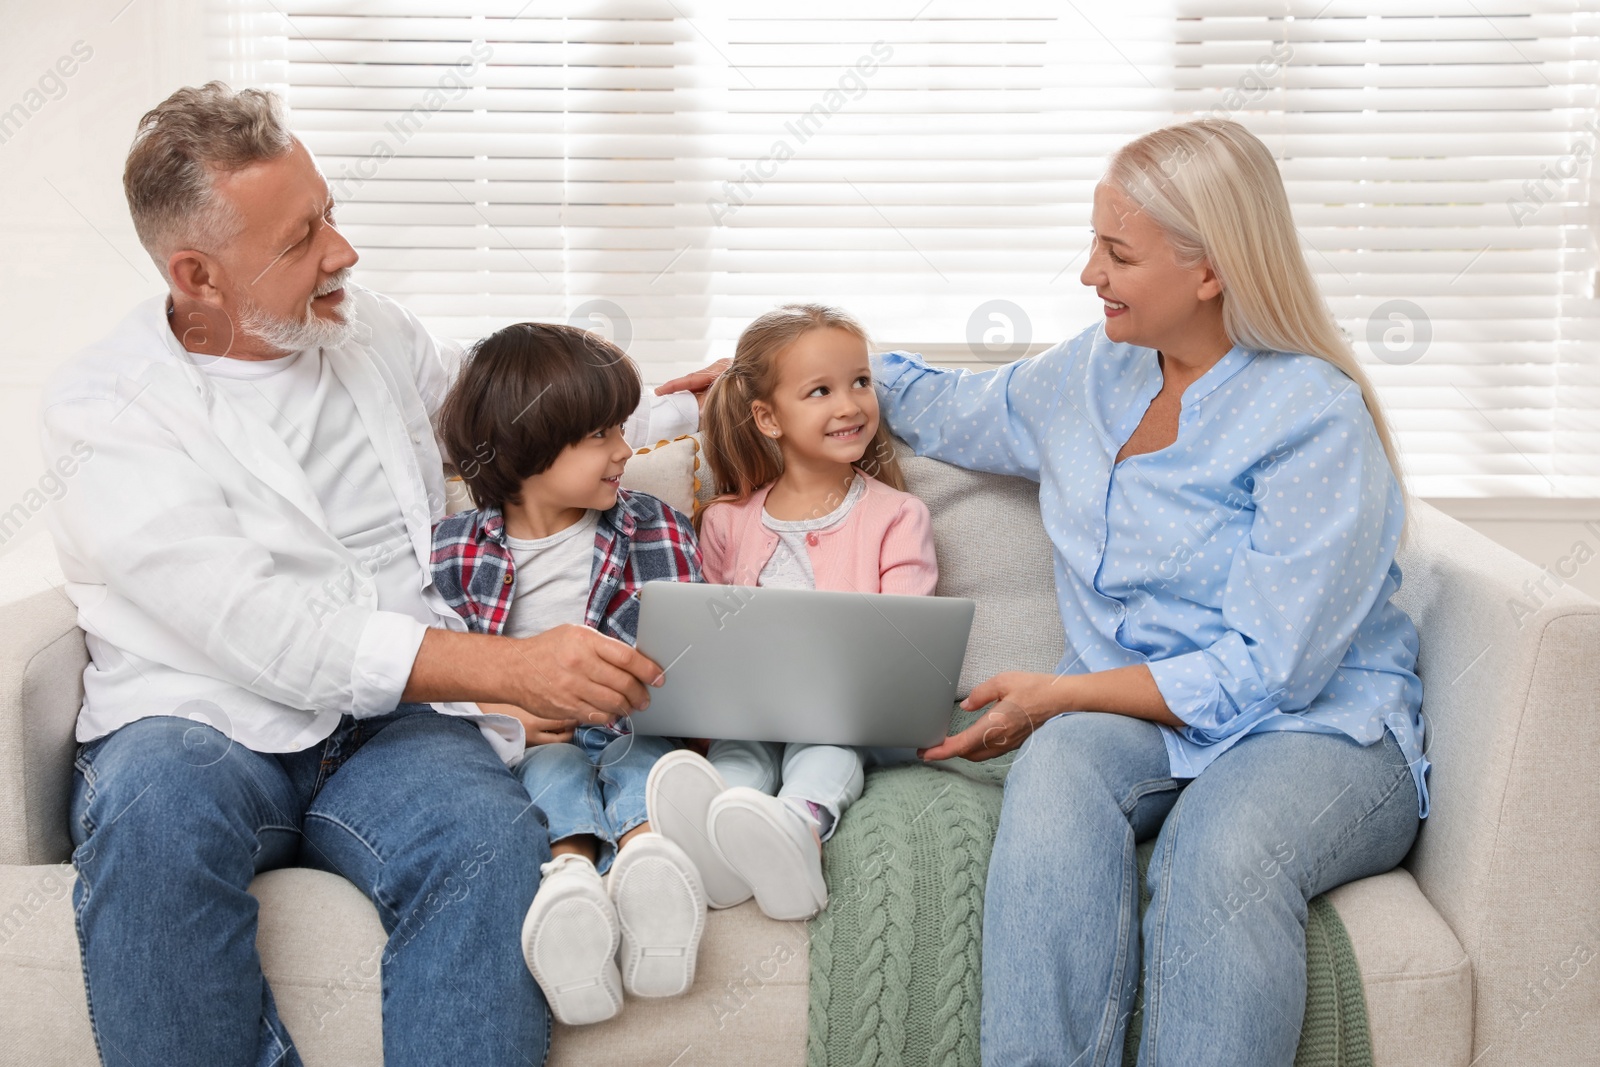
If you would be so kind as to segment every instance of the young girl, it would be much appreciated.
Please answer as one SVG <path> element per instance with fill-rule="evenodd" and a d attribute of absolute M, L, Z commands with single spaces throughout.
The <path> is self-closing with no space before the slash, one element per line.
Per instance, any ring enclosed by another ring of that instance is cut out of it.
<path fill-rule="evenodd" d="M 708 396 L 702 424 L 707 458 L 720 496 L 699 517 L 705 577 L 712 582 L 753 586 L 932 595 L 937 577 L 929 514 L 923 502 L 907 493 L 886 430 L 881 426 L 863 327 L 842 311 L 815 305 L 788 305 L 759 317 L 741 334 L 732 363 Z M 711 907 L 729 907 L 753 896 L 765 915 L 782 920 L 808 919 L 827 904 L 820 850 L 844 811 L 862 792 L 864 763 L 912 758 L 912 751 L 866 750 L 820 745 L 715 740 L 706 759 L 684 749 L 667 754 L 653 766 L 645 791 L 650 824 L 696 861 Z"/>

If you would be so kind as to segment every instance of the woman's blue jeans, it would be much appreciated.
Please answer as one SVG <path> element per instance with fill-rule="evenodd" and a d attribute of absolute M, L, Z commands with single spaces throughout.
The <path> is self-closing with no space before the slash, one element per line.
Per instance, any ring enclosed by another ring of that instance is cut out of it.
<path fill-rule="evenodd" d="M 1141 970 L 1146 988 L 1140 1067 L 1288 1067 L 1294 1060 L 1303 1012 L 1306 980 L 1304 930 L 1309 899 L 1340 884 L 1391 869 L 1406 855 L 1418 830 L 1418 799 L 1409 766 L 1391 736 L 1366 748 L 1341 735 L 1283 731 L 1249 735 L 1191 780 L 1173 780 L 1159 729 L 1149 722 L 1112 714 L 1070 713 L 1047 720 L 1016 754 L 1006 782 L 1001 817 L 987 881 L 983 947 L 982 1059 L 986 1065 L 1102 1067 L 1118 1064 Z M 1150 836 L 1158 839 L 1146 878 L 1152 900 L 1140 923 L 1135 847 Z"/>
<path fill-rule="evenodd" d="M 301 1064 L 261 971 L 256 945 L 258 902 L 246 889 L 261 871 L 298 864 L 342 875 L 374 903 L 388 938 L 355 972 L 360 981 L 381 978 L 384 1056 L 386 1064 L 542 1063 L 548 1050 L 549 1012 L 521 957 L 518 932 L 549 854 L 542 818 L 471 721 L 434 712 L 427 705 L 402 705 L 392 714 L 356 720 L 347 715 L 327 740 L 299 753 L 255 753 L 198 720 L 164 716 L 141 719 L 79 748 L 71 807 L 76 918 L 93 1030 L 105 1065 L 232 1067 Z M 319 1027 L 348 999 L 331 990 L 329 1008 L 317 1018 Z"/>

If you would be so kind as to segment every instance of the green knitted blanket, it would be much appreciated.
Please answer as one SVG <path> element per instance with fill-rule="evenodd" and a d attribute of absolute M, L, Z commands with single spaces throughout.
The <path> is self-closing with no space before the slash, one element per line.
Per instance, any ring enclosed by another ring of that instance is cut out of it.
<path fill-rule="evenodd" d="M 985 766 L 950 760 L 950 770 L 916 765 L 869 771 L 866 789 L 825 848 L 830 906 L 810 924 L 808 1067 L 893 1067 L 978 1064 L 981 937 L 984 885 L 1000 808 L 999 773 Z M 1363 991 L 1347 934 L 1332 906 L 1321 896 L 1311 901 L 1307 929 L 1307 1003 L 1295 1067 L 1371 1067 L 1372 1057 Z M 1136 1061 L 1143 1000 L 1142 988 L 1129 1027 L 1124 1062 L 1129 1067 Z M 1141 875 L 1154 845 L 1152 841 L 1139 849 Z M 1141 910 L 1149 897 L 1141 890 Z"/>

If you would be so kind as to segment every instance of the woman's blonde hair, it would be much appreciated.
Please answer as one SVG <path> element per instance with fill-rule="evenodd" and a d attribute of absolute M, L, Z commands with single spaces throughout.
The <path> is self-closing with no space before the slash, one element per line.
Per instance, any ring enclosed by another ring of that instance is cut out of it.
<path fill-rule="evenodd" d="M 1230 340 L 1245 348 L 1312 355 L 1333 364 L 1358 386 L 1396 478 L 1405 492 L 1402 466 L 1389 424 L 1371 384 L 1317 287 L 1301 249 L 1281 176 L 1269 149 L 1239 122 L 1207 117 L 1155 130 L 1125 145 L 1113 155 L 1104 180 L 1126 195 L 1164 231 L 1183 267 L 1207 261 L 1221 282 L 1223 323 Z"/>
<path fill-rule="evenodd" d="M 861 324 L 842 310 L 819 304 L 788 304 L 759 316 L 740 335 L 730 367 L 719 376 L 709 392 L 702 417 L 704 448 L 717 496 L 713 502 L 744 499 L 759 488 L 776 480 L 784 470 L 779 444 L 759 431 L 751 408 L 754 401 L 770 402 L 776 390 L 782 353 L 809 331 L 830 328 L 843 330 L 870 344 L 868 336 Z M 865 473 L 903 492 L 904 481 L 886 425 L 881 418 L 873 438 L 856 467 Z"/>

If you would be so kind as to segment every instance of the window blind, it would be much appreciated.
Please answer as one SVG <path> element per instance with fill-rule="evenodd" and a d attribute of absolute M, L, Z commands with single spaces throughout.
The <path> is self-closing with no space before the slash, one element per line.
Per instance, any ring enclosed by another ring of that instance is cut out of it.
<path fill-rule="evenodd" d="M 996 0 L 980 7 L 943 0 L 820 0 L 802 5 L 679 0 L 482 2 L 467 16 L 447 0 L 294 0 L 252 26 L 247 80 L 279 86 L 342 202 L 340 222 L 361 253 L 360 279 L 408 304 L 436 331 L 468 340 L 522 318 L 576 321 L 622 341 L 654 381 L 729 352 L 740 328 L 766 308 L 796 298 L 836 303 L 858 315 L 881 345 L 917 348 L 944 362 L 986 367 L 1073 335 L 1099 318 L 1099 303 L 1081 284 L 1093 187 L 1111 150 L 1147 129 L 1204 113 L 1233 116 L 1261 136 L 1279 159 L 1311 266 L 1393 416 L 1415 490 L 1427 496 L 1600 496 L 1600 316 L 1596 315 L 1594 166 L 1600 19 L 1592 3 L 1423 3 Z"/>
<path fill-rule="evenodd" d="M 1245 107 L 1241 119 L 1275 152 L 1312 269 L 1392 415 L 1415 491 L 1429 496 L 1600 496 L 1600 328 L 1596 298 L 1594 154 L 1600 131 L 1596 108 L 1600 24 L 1594 4 L 1533 2 L 1262 4 L 1224 1 L 1181 5 L 1176 28 L 1175 113 Z"/>

